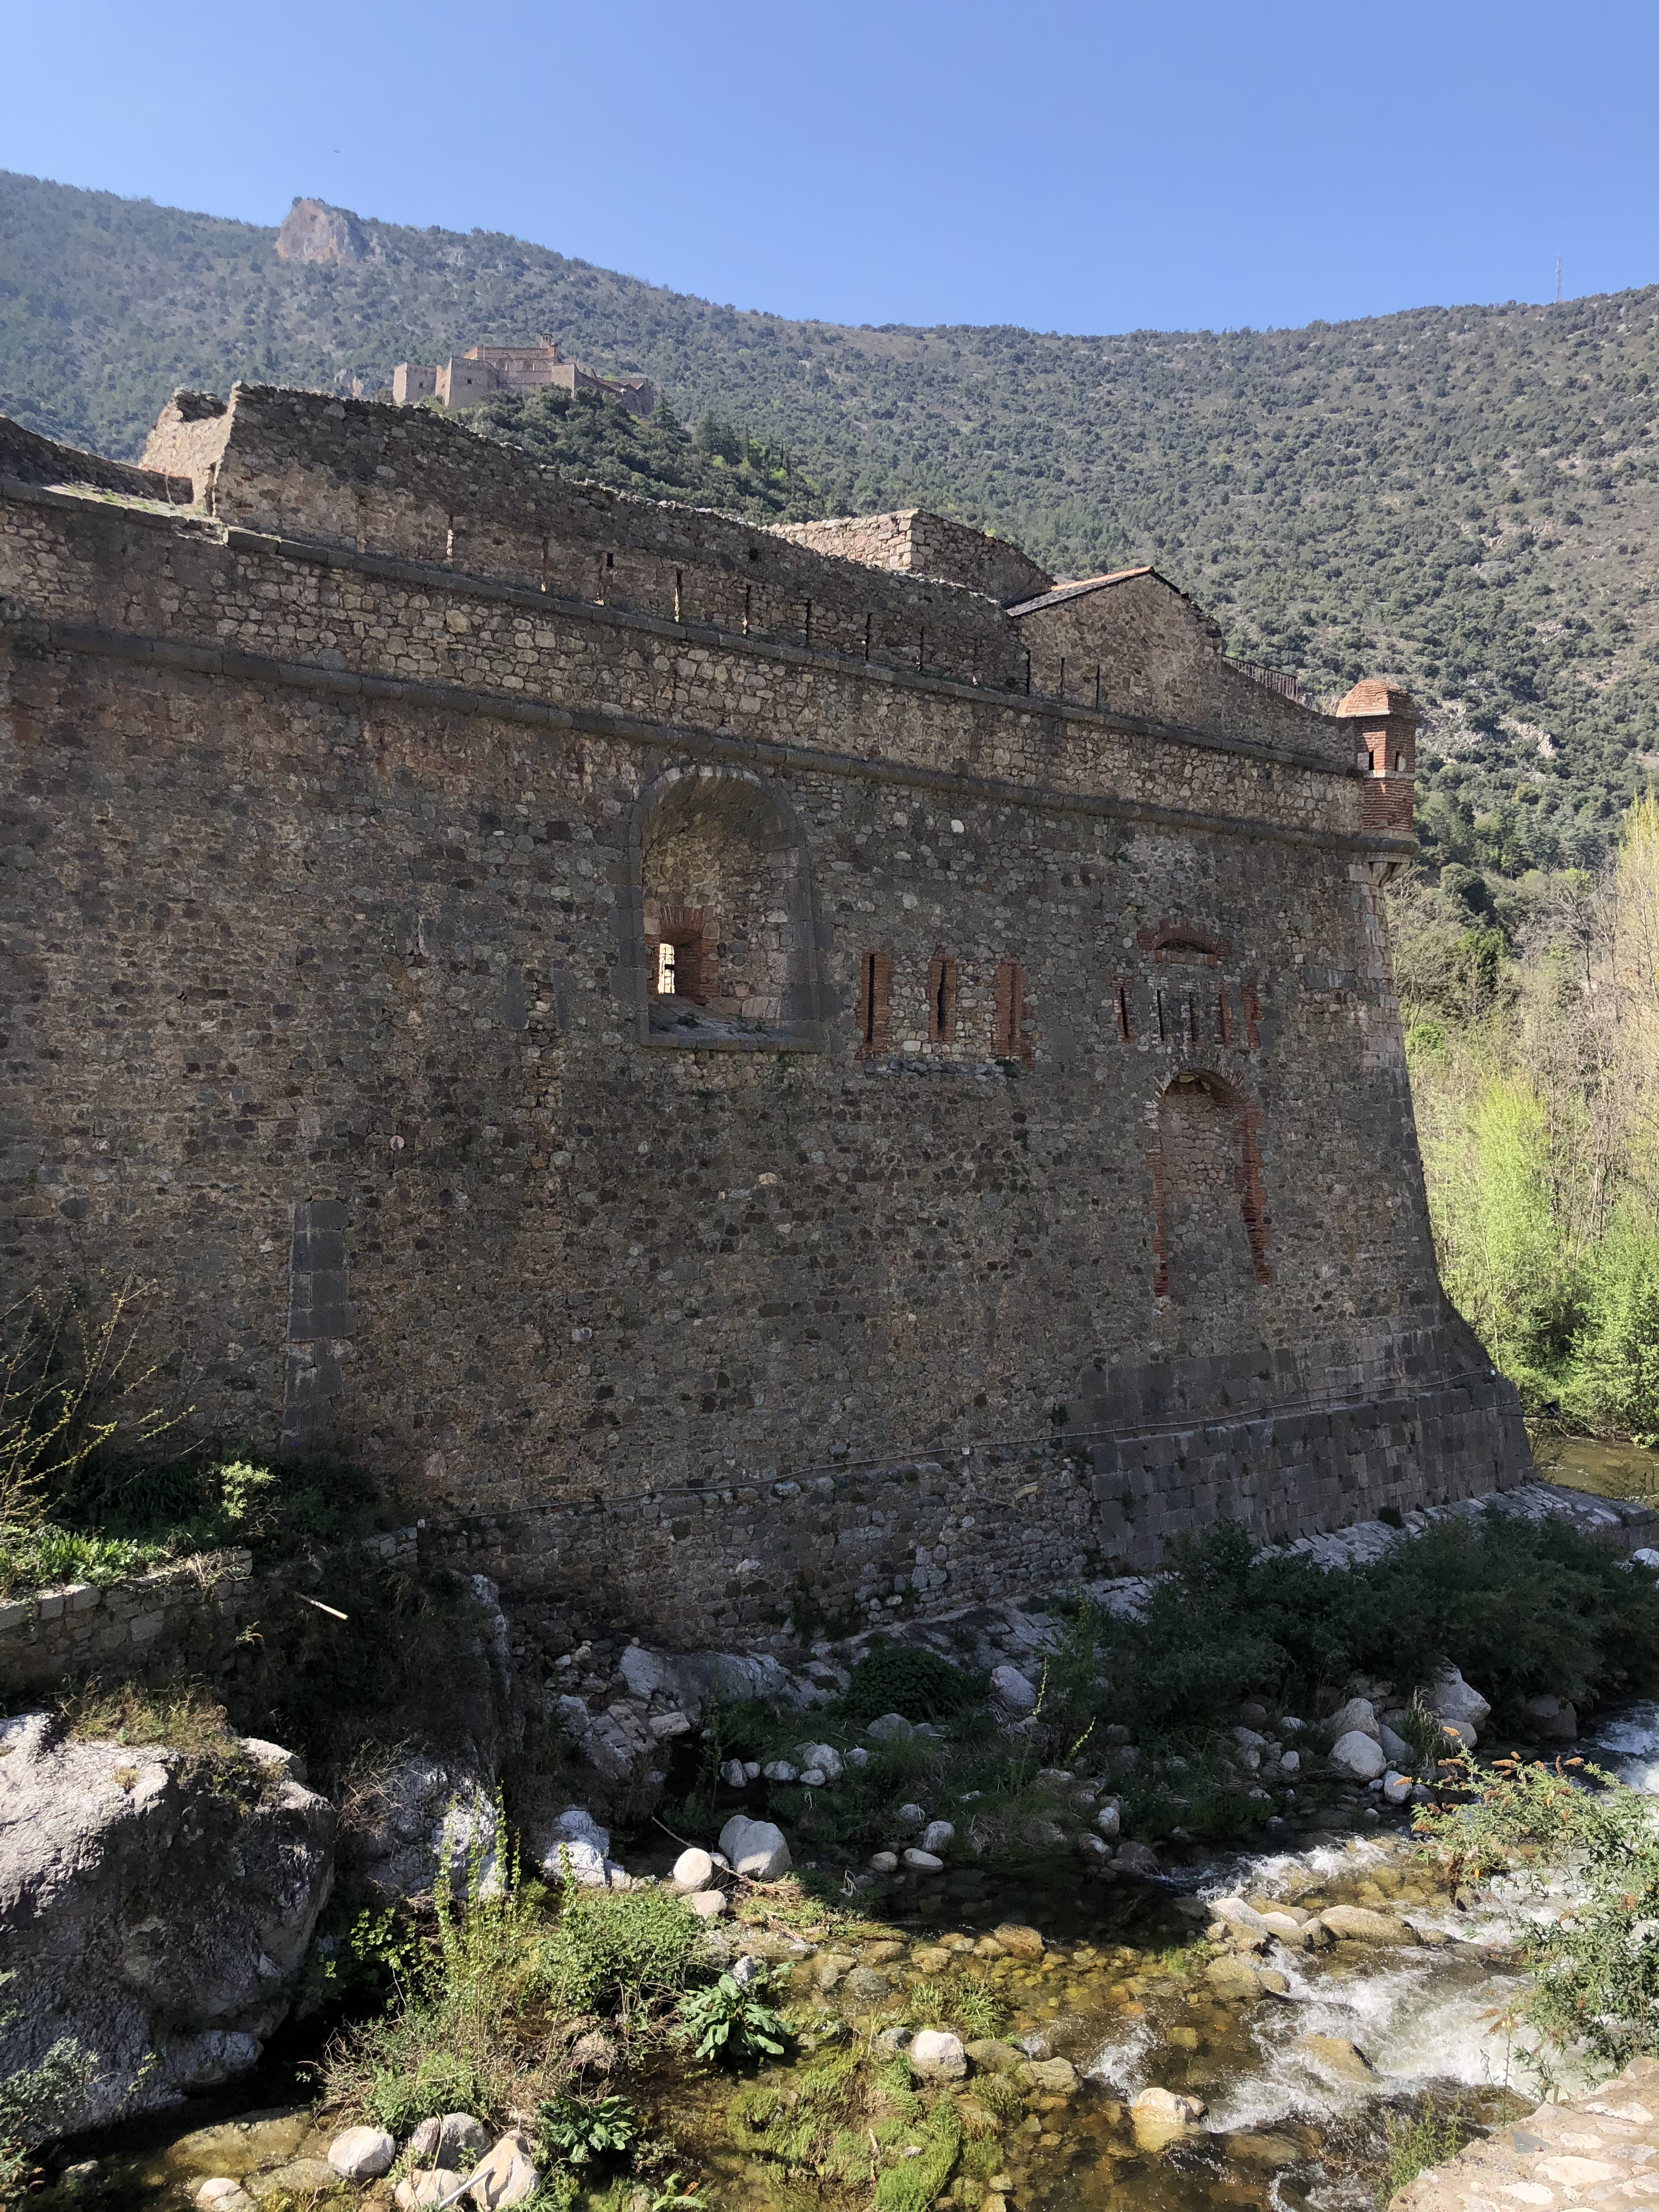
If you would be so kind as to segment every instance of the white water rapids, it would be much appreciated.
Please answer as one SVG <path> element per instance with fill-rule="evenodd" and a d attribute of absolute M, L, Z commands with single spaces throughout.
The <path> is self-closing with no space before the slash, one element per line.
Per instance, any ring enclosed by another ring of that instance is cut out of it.
<path fill-rule="evenodd" d="M 1376 1951 L 1361 1963 L 1274 1946 L 1269 1961 L 1288 1981 L 1285 1996 L 1256 2003 L 1248 2018 L 1249 2057 L 1203 2081 L 1188 2080 L 1208 2104 L 1202 2126 L 1212 2136 L 1265 2130 L 1291 2118 L 1324 2127 L 1429 2090 L 1443 2093 L 1508 2086 L 1531 2100 L 1540 2093 L 1502 2017 L 1522 1984 L 1512 1966 L 1510 1937 L 1518 1918 L 1551 1916 L 1566 1902 L 1565 1884 L 1543 1895 L 1498 1881 L 1469 1909 L 1410 1907 L 1411 1920 L 1449 1939 L 1446 1947 Z M 1199 1886 L 1200 1897 L 1295 1898 L 1310 1890 L 1331 1891 L 1364 1880 L 1368 1869 L 1400 1863 L 1401 1843 L 1377 1838 L 1326 1844 L 1304 1853 L 1244 1857 L 1218 1869 Z M 1659 1703 L 1629 1705 L 1585 1735 L 1578 1752 L 1659 1802 Z M 1169 2051 L 1153 2021 L 1134 2021 L 1101 2050 L 1087 2070 L 1126 2099 L 1168 2077 Z M 1346 2077 L 1297 2045 L 1305 2037 L 1338 2037 L 1359 2047 L 1374 2069 L 1370 2079 Z"/>

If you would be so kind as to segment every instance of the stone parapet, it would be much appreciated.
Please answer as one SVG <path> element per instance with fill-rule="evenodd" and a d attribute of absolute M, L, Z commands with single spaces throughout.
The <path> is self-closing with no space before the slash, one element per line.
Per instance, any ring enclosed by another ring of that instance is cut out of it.
<path fill-rule="evenodd" d="M 240 1634 L 257 1620 L 273 1586 L 287 1579 L 281 1565 L 256 1571 L 246 1551 L 230 1551 L 185 1560 L 148 1574 L 105 1585 L 75 1584 L 0 1601 L 0 1694 L 81 1676 L 122 1677 L 185 1664 L 206 1670 L 222 1660 Z M 378 1567 L 415 1565 L 419 1556 L 417 1532 L 413 1527 L 369 1535 L 343 1548 Z"/>

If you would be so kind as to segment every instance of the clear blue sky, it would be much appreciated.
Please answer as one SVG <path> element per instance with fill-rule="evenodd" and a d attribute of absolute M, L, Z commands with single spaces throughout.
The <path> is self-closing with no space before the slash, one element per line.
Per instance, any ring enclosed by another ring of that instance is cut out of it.
<path fill-rule="evenodd" d="M 275 223 L 300 191 L 403 223 L 498 229 L 713 300 L 844 322 L 1004 322 L 1077 331 L 1298 324 L 1431 303 L 1551 297 L 1559 252 L 1568 296 L 1659 278 L 1659 7 L 1654 0 L 1346 4 L 1346 0 L 992 5 L 985 0 L 489 0 L 134 5 L 83 0 L 71 7 L 11 6 L 1 39 L 0 166 L 198 210 Z"/>

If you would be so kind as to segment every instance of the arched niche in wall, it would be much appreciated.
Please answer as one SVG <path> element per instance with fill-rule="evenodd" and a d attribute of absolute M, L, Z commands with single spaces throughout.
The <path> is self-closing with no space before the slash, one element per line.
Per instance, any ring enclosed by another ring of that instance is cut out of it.
<path fill-rule="evenodd" d="M 772 783 L 747 769 L 684 766 L 669 770 L 643 793 L 635 811 L 630 843 L 630 960 L 642 1038 L 653 1046 L 702 1049 L 821 1050 L 823 1039 L 816 921 L 805 836 L 791 805 Z"/>
<path fill-rule="evenodd" d="M 1168 1083 L 1158 1101 L 1157 1141 L 1152 1151 L 1156 1293 L 1185 1308 L 1224 1307 L 1239 1292 L 1272 1279 L 1267 1260 L 1267 1231 L 1257 1136 L 1257 1110 L 1237 1085 L 1210 1070 L 1190 1068 Z"/>

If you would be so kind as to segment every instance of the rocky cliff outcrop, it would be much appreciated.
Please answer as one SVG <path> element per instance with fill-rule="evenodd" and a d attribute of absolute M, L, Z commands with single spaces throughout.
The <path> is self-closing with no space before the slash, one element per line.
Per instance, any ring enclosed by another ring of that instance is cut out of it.
<path fill-rule="evenodd" d="M 0 2008 L 0 2077 L 38 2063 L 54 2045 L 70 2038 L 90 2063 L 80 2104 L 58 2123 L 68 2132 L 167 2105 L 252 2065 L 286 2011 L 333 1876 L 334 1808 L 296 1778 L 295 1759 L 275 1746 L 233 1738 L 206 1753 L 70 1739 L 53 1716 L 36 1713 L 0 1722 L 0 1973 L 10 1975 Z"/>

